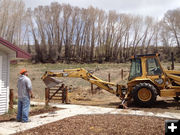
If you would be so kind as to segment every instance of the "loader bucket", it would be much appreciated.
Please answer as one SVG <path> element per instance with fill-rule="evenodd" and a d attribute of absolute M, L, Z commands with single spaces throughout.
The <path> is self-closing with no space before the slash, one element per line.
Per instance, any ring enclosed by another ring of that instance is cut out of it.
<path fill-rule="evenodd" d="M 51 77 L 47 77 L 43 79 L 44 82 L 47 87 L 50 88 L 55 86 L 63 82 L 61 81 Z"/>

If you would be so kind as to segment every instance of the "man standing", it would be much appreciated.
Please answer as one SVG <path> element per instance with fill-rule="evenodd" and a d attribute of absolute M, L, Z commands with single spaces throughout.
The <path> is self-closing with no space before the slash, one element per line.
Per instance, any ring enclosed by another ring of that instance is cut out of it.
<path fill-rule="evenodd" d="M 19 77 L 17 86 L 18 90 L 18 108 L 17 121 L 20 122 L 29 122 L 28 116 L 29 116 L 30 100 L 31 97 L 33 97 L 32 88 L 31 80 L 28 78 L 28 74 L 26 69 L 22 69 L 20 72 L 20 76 Z"/>

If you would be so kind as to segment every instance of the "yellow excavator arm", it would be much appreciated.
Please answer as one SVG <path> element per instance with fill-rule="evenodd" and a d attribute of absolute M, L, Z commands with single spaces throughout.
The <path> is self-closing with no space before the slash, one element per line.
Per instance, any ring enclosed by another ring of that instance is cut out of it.
<path fill-rule="evenodd" d="M 116 94 L 117 96 L 118 88 L 119 90 L 122 86 L 120 85 L 105 81 L 104 81 L 97 77 L 93 75 L 93 74 L 86 70 L 82 68 L 79 68 L 75 69 L 65 69 L 62 71 L 58 72 L 46 71 L 45 73 L 41 78 L 44 82 L 47 87 L 52 87 L 60 83 L 60 81 L 55 79 L 54 77 L 68 77 L 77 78 L 81 78 L 91 83 L 96 85 L 101 88 L 104 89 L 109 92 L 113 94 Z M 116 87 L 116 90 L 115 90 L 112 88 L 113 86 Z"/>

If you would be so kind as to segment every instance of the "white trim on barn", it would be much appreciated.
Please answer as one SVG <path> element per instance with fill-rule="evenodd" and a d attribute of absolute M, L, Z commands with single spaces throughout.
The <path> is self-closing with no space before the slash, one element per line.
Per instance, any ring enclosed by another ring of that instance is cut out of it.
<path fill-rule="evenodd" d="M 1 87 L 0 102 L 0 114 L 4 114 L 4 113 L 8 112 L 8 111 L 9 103 L 8 105 L 9 97 L 8 95 L 9 91 L 9 80 L 8 73 L 9 75 L 8 60 L 9 60 L 8 57 L 9 57 L 7 53 L 0 51 L 0 62 L 1 60 L 0 65 L 1 82 L 0 87 Z"/>
<path fill-rule="evenodd" d="M 7 96 L 8 96 L 6 104 L 6 109 L 8 112 L 9 108 L 9 95 L 10 91 L 9 84 L 10 80 L 9 82 L 10 78 L 10 56 L 8 53 L 7 58 L 7 72 L 8 70 L 7 75 Z"/>

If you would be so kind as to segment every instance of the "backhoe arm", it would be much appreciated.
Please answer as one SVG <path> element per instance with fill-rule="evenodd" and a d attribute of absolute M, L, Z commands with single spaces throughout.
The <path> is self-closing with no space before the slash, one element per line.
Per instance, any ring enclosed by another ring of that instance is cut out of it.
<path fill-rule="evenodd" d="M 109 82 L 104 81 L 93 75 L 93 74 L 82 68 L 79 68 L 75 69 L 64 69 L 63 71 L 59 72 L 46 71 L 44 75 L 43 75 L 41 79 L 43 80 L 47 87 L 52 87 L 58 84 L 59 83 L 61 82 L 51 77 L 68 77 L 81 78 L 85 80 L 90 82 L 90 83 L 94 84 L 103 89 L 104 89 L 113 94 L 117 94 L 117 90 L 112 90 L 114 89 L 109 86 L 117 86 L 116 84 Z"/>

